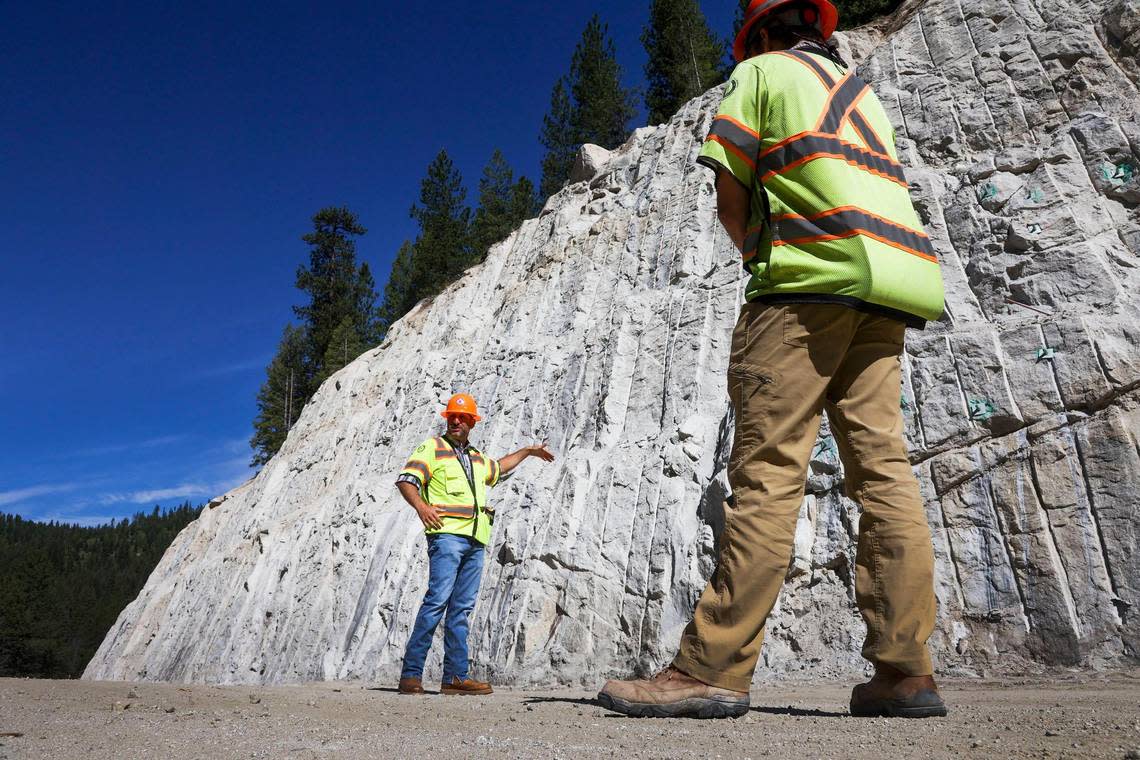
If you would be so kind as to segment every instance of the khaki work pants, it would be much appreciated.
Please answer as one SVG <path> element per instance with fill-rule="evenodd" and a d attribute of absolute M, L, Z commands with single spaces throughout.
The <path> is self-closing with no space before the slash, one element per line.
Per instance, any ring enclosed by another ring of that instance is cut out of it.
<path fill-rule="evenodd" d="M 926 643 L 935 623 L 932 540 L 918 486 L 907 457 L 900 404 L 900 361 L 905 329 L 903 322 L 831 304 L 764 305 L 744 304 L 733 336 L 727 384 L 737 423 L 728 473 L 736 504 L 727 506 L 718 564 L 683 635 L 674 667 L 713 686 L 747 692 L 758 658 L 767 618 L 775 603 L 790 563 L 809 459 L 819 429 L 821 411 L 826 409 L 845 472 L 847 494 L 862 506 L 855 572 L 856 602 L 868 628 L 862 655 L 873 663 L 891 665 L 912 676 L 933 673 Z"/>

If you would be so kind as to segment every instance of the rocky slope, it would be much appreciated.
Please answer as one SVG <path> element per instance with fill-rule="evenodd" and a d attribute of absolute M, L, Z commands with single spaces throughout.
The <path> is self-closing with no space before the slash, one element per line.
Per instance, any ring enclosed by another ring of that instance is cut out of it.
<path fill-rule="evenodd" d="M 238 682 L 393 678 L 426 581 L 426 558 L 419 524 L 391 485 L 405 457 L 420 440 L 439 431 L 438 409 L 451 391 L 469 390 L 486 410 L 474 438 L 498 455 L 544 438 L 560 458 L 546 467 L 531 459 L 495 495 L 499 513 L 471 633 L 476 673 L 505 683 L 596 682 L 608 674 L 650 671 L 668 659 L 714 561 L 731 429 L 724 382 L 728 343 L 744 284 L 731 245 L 716 223 L 710 173 L 692 163 L 719 101 L 716 89 L 659 127 L 646 128 L 564 190 L 452 288 L 404 317 L 382 344 L 330 379 L 308 406 L 281 451 L 252 481 L 219 499 L 177 538 L 140 595 L 122 614 L 86 671 L 87 678 Z M 925 490 L 937 555 L 940 620 L 932 642 L 943 671 L 1020 668 L 1028 663 L 1101 665 L 1135 659 L 1140 645 L 1140 325 L 1140 119 L 1140 4 L 1135 0 L 931 0 L 906 4 L 895 16 L 847 41 L 892 116 L 914 196 L 941 258 L 949 291 L 945 320 L 909 337 L 903 398 L 913 459 Z M 816 674 L 858 668 L 862 626 L 851 602 L 855 506 L 841 495 L 842 471 L 825 427 L 814 452 L 788 587 L 774 616 L 759 677 L 805 668 Z M 426 677 L 438 675 L 438 644 Z"/>

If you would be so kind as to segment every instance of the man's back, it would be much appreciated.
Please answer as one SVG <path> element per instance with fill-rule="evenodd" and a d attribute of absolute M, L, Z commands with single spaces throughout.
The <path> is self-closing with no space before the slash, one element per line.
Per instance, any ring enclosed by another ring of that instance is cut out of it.
<path fill-rule="evenodd" d="M 911 203 L 902 167 L 898 163 L 891 125 L 878 98 L 865 83 L 824 56 L 797 49 L 758 55 L 737 66 L 702 156 L 705 163 L 720 164 L 753 191 L 752 217 L 743 253 L 746 268 L 752 275 L 745 298 L 775 303 L 827 301 L 877 311 L 915 325 L 940 316 L 943 306 L 941 278 L 934 252 Z"/>

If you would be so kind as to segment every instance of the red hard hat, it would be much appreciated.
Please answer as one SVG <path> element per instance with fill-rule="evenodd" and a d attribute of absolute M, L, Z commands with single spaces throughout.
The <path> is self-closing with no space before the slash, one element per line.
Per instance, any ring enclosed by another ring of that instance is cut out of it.
<path fill-rule="evenodd" d="M 734 41 L 733 50 L 734 58 L 738 63 L 744 60 L 746 56 L 745 45 L 752 27 L 762 19 L 793 3 L 813 5 L 818 12 L 818 18 L 814 21 L 824 40 L 830 39 L 838 23 L 838 13 L 834 5 L 828 0 L 751 0 L 744 15 L 744 22 Z"/>
<path fill-rule="evenodd" d="M 454 395 L 449 399 L 446 409 L 441 412 L 441 416 L 446 417 L 455 414 L 462 414 L 471 416 L 475 421 L 479 421 L 481 418 L 477 412 L 476 402 L 471 395 L 464 393 L 459 393 Z"/>

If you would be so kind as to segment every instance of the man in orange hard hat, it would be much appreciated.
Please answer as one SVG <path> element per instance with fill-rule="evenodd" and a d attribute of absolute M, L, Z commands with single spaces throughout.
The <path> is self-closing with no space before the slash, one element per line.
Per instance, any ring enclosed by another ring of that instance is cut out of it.
<path fill-rule="evenodd" d="M 470 679 L 467 642 L 468 619 L 476 601 L 486 546 L 489 542 L 495 511 L 488 506 L 486 491 L 500 482 L 526 458 L 533 456 L 549 462 L 555 458 L 543 444 L 526 447 L 495 461 L 468 443 L 471 429 L 481 419 L 474 398 L 464 392 L 453 395 L 441 413 L 447 422 L 445 435 L 429 439 L 415 449 L 397 479 L 397 488 L 425 525 L 429 560 L 429 584 L 407 644 L 398 690 L 402 694 L 423 694 L 422 673 L 435 629 L 446 612 L 442 693 L 452 695 L 480 695 L 492 693 L 490 684 Z"/>
<path fill-rule="evenodd" d="M 603 705 L 630 715 L 725 717 L 745 714 L 767 619 L 779 595 L 790 559 L 811 451 L 826 409 L 844 466 L 846 493 L 862 506 L 854 574 L 856 601 L 868 629 L 862 653 L 875 667 L 874 677 L 851 693 L 853 715 L 927 717 L 947 714 L 934 682 L 927 641 L 935 622 L 932 543 L 924 507 L 907 454 L 900 406 L 900 355 L 906 326 L 919 328 L 943 313 L 943 288 L 937 260 L 911 202 L 894 145 L 893 127 L 873 91 L 847 68 L 830 39 L 839 18 L 829 0 L 751 0 L 734 46 L 736 66 L 698 161 L 716 171 L 717 215 L 740 253 L 749 279 L 729 358 L 728 387 L 737 427 L 728 471 L 733 497 L 727 506 L 717 569 L 701 596 L 672 664 L 651 680 L 609 681 L 598 696 Z"/>

